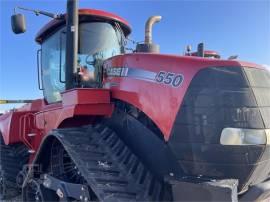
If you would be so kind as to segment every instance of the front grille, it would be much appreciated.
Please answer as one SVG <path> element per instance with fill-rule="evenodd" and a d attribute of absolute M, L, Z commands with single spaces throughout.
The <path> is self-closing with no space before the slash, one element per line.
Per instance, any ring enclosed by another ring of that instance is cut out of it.
<path fill-rule="evenodd" d="M 180 163 L 188 175 L 201 175 L 218 178 L 235 178 L 239 179 L 239 188 L 240 190 L 249 184 L 255 184 L 267 178 L 270 169 L 262 169 L 266 166 L 259 163 L 264 160 L 269 161 L 270 155 L 264 155 L 266 148 L 265 146 L 224 146 L 220 144 L 220 137 L 223 127 L 257 129 L 270 128 L 270 74 L 265 70 L 245 67 L 211 67 L 200 70 L 192 80 L 188 89 L 176 118 L 169 143 Z M 259 167 L 261 173 L 259 178 L 253 178 L 252 173 L 256 173 Z"/>

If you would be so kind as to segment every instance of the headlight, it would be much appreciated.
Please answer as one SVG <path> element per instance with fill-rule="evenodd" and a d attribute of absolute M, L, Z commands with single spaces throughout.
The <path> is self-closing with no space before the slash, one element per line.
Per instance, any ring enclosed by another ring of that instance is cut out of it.
<path fill-rule="evenodd" d="M 250 129 L 232 128 L 224 128 L 222 131 L 220 139 L 220 143 L 223 145 L 261 145 L 270 144 L 270 131 L 269 129 L 263 130 L 265 129 Z"/>

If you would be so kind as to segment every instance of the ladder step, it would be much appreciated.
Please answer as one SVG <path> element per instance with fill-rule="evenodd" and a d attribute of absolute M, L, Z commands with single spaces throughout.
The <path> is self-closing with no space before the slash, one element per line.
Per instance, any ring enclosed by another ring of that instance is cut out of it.
<path fill-rule="evenodd" d="M 26 135 L 29 137 L 34 137 L 38 134 L 34 133 L 30 133 Z"/>

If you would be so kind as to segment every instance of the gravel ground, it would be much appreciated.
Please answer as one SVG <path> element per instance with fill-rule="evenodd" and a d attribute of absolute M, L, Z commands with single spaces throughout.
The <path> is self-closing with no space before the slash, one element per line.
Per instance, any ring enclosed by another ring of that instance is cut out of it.
<path fill-rule="evenodd" d="M 21 196 L 19 196 L 10 200 L 4 200 L 0 202 L 21 202 L 22 200 L 21 201 Z M 270 201 L 270 197 L 269 199 L 266 199 L 260 202 L 269 202 Z"/>
<path fill-rule="evenodd" d="M 13 199 L 0 201 L 3 202 L 21 202 L 22 200 L 21 201 L 21 196 L 19 196 L 14 198 Z"/>
<path fill-rule="evenodd" d="M 19 196 L 15 198 L 10 200 L 4 200 L 0 202 L 21 202 L 21 196 Z M 269 202 L 270 200 L 270 198 L 262 201 L 260 202 Z"/>

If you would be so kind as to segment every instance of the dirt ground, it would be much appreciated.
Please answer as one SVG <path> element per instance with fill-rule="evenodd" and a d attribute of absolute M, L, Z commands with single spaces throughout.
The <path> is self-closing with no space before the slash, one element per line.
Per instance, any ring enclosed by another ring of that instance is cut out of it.
<path fill-rule="evenodd" d="M 4 200 L 0 202 L 21 202 L 22 200 L 21 201 L 21 196 L 17 196 L 19 197 L 16 197 L 10 200 Z"/>
<path fill-rule="evenodd" d="M 21 202 L 22 200 L 21 201 L 21 196 L 19 196 L 10 200 L 6 200 L 0 201 L 1 202 Z M 270 201 L 270 197 L 269 199 L 266 199 L 260 202 L 269 202 Z"/>

